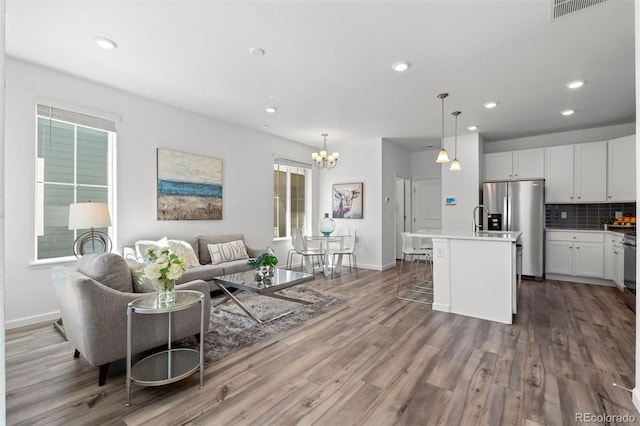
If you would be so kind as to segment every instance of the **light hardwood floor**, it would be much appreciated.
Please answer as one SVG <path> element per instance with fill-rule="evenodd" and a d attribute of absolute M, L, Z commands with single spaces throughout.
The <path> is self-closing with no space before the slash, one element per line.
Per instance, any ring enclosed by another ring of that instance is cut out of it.
<path fill-rule="evenodd" d="M 625 306 L 620 292 L 614 288 L 568 283 L 523 281 L 519 295 L 519 311 L 513 326 L 433 311 L 428 306 L 395 300 L 397 269 L 381 272 L 359 270 L 359 280 L 353 274 L 331 280 L 320 277 L 313 283 L 321 288 L 350 296 L 348 302 L 299 326 L 207 366 L 204 389 L 199 391 L 197 374 L 181 382 L 161 387 L 132 387 L 132 406 L 125 407 L 124 373 L 116 368 L 102 388 L 97 386 L 97 368 L 89 367 L 83 359 L 73 359 L 73 348 L 47 324 L 11 331 L 6 335 L 7 424 L 143 424 L 242 425 L 247 424 L 390 425 L 395 424 L 574 425 L 577 412 L 598 415 L 634 415 L 639 423 L 640 417 L 626 391 L 612 386 L 613 382 L 632 388 L 634 384 L 635 315 Z"/>

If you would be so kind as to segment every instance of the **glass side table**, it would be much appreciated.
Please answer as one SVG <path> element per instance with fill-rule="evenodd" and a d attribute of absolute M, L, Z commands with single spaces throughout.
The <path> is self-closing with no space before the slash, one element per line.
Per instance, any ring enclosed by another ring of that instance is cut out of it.
<path fill-rule="evenodd" d="M 167 307 L 158 307 L 155 293 L 138 298 L 128 304 L 127 311 L 127 348 L 126 371 L 126 407 L 130 406 L 130 391 L 132 383 L 142 386 L 157 386 L 172 383 L 184 379 L 200 369 L 200 389 L 203 389 L 204 364 L 203 360 L 204 338 L 204 293 L 192 290 L 176 290 L 175 305 Z M 168 349 L 151 355 L 139 361 L 135 365 L 131 365 L 132 338 L 131 327 L 133 314 L 168 314 Z M 200 302 L 200 343 L 199 350 L 184 348 L 172 348 L 172 313 L 193 307 Z"/>

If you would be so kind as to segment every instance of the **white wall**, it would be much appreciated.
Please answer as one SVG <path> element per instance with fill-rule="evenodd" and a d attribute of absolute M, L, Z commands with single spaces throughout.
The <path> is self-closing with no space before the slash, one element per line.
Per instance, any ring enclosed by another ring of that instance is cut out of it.
<path fill-rule="evenodd" d="M 383 269 L 391 268 L 395 266 L 396 260 L 396 177 L 411 179 L 411 153 L 389 142 L 382 140 L 382 192 L 380 197 L 381 207 L 381 262 Z"/>
<path fill-rule="evenodd" d="M 6 66 L 6 174 L 9 178 L 5 186 L 6 214 L 5 244 L 10 249 L 5 252 L 6 282 L 6 326 L 10 328 L 57 318 L 58 307 L 53 294 L 51 279 L 51 266 L 34 266 L 35 156 L 35 134 L 34 101 L 37 96 L 120 115 L 122 119 L 118 125 L 117 158 L 117 235 L 118 249 L 141 238 L 159 238 L 163 236 L 186 238 L 204 234 L 244 233 L 248 244 L 255 247 L 272 246 L 272 161 L 274 153 L 285 153 L 291 158 L 308 162 L 312 147 L 202 116 L 7 57 Z M 223 158 L 224 192 L 223 221 L 156 221 L 156 151 L 160 147 Z M 375 209 L 367 205 L 369 220 L 374 221 Z M 357 166 L 345 180 L 357 179 Z M 286 248 L 279 256 L 286 260 Z M 360 164 L 353 158 L 354 166 Z"/>
<path fill-rule="evenodd" d="M 0 0 L 0 188 L 5 188 L 6 184 L 4 163 L 5 155 L 5 78 L 5 1 Z M 5 346 L 5 327 L 0 327 L 0 395 L 6 395 Z M 0 259 L 5 259 L 5 198 L 0 195 Z M 0 324 L 5 324 L 5 262 L 0 263 Z M 0 421 L 6 419 L 6 398 L 0 399 Z"/>
<path fill-rule="evenodd" d="M 417 179 L 436 178 L 440 178 L 443 170 L 439 163 L 438 165 L 435 161 L 440 148 L 421 151 L 411 153 L 411 175 L 413 180 Z"/>
<path fill-rule="evenodd" d="M 472 214 L 474 207 L 480 203 L 480 159 L 483 153 L 482 141 L 478 134 L 458 136 L 458 158 L 461 164 L 461 171 L 455 172 L 449 171 L 450 163 L 442 164 L 442 230 L 455 230 L 470 231 L 472 227 Z M 454 151 L 454 138 L 445 138 L 445 147 L 451 158 Z M 456 197 L 456 205 L 446 205 L 444 200 L 448 197 Z"/>
<path fill-rule="evenodd" d="M 379 139 L 355 140 L 339 144 L 330 144 L 330 150 L 339 152 L 340 156 L 338 165 L 333 169 L 320 171 L 319 176 L 318 205 L 316 225 L 327 212 L 331 215 L 332 201 L 332 185 L 338 183 L 363 182 L 363 219 L 334 219 L 336 223 L 336 228 L 348 228 L 356 230 L 361 242 L 356 247 L 356 254 L 359 267 L 377 270 L 381 270 L 381 218 L 381 172 L 382 168 L 381 157 L 381 142 Z"/>
<path fill-rule="evenodd" d="M 484 147 L 485 153 L 500 152 L 525 149 L 581 143 L 592 142 L 611 139 L 629 135 L 635 133 L 635 123 L 624 124 L 572 131 L 555 133 L 500 141 L 485 142 Z"/>

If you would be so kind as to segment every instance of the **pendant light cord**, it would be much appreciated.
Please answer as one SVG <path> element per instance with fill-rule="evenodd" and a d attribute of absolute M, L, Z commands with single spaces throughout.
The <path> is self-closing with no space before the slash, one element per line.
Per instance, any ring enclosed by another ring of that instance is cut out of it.
<path fill-rule="evenodd" d="M 445 99 L 444 95 L 441 99 L 442 100 L 441 105 L 442 111 L 441 115 L 442 119 L 441 126 L 441 148 L 444 149 L 444 97 Z"/>

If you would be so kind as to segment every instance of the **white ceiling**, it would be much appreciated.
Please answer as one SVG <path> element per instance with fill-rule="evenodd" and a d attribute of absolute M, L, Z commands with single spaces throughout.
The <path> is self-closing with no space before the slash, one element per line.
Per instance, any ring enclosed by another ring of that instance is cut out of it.
<path fill-rule="evenodd" d="M 466 126 L 477 123 L 486 142 L 635 121 L 634 21 L 633 0 L 612 0 L 555 20 L 551 20 L 551 0 L 393 1 L 104 1 L 8 0 L 6 6 L 6 54 L 72 74 L 156 100 L 303 143 L 321 146 L 321 132 L 329 132 L 328 143 L 384 137 L 413 151 L 439 144 L 441 129 L 441 106 L 437 93 L 450 92 L 445 104 L 447 137 L 453 134 L 452 111 L 460 109 L 459 134 L 469 133 Z M 115 40 L 119 48 L 109 51 L 98 48 L 92 40 L 95 35 Z M 398 74 L 390 66 L 398 60 L 409 60 L 411 67 L 406 73 Z M 564 85 L 575 78 L 588 80 L 583 88 L 572 92 Z M 251 47 L 261 47 L 267 54 L 259 58 L 248 53 Z M 500 103 L 496 109 L 486 110 L 481 105 L 492 99 Z M 577 112 L 566 118 L 559 113 L 569 107 Z M 266 114 L 265 106 L 277 106 L 277 114 Z"/>

